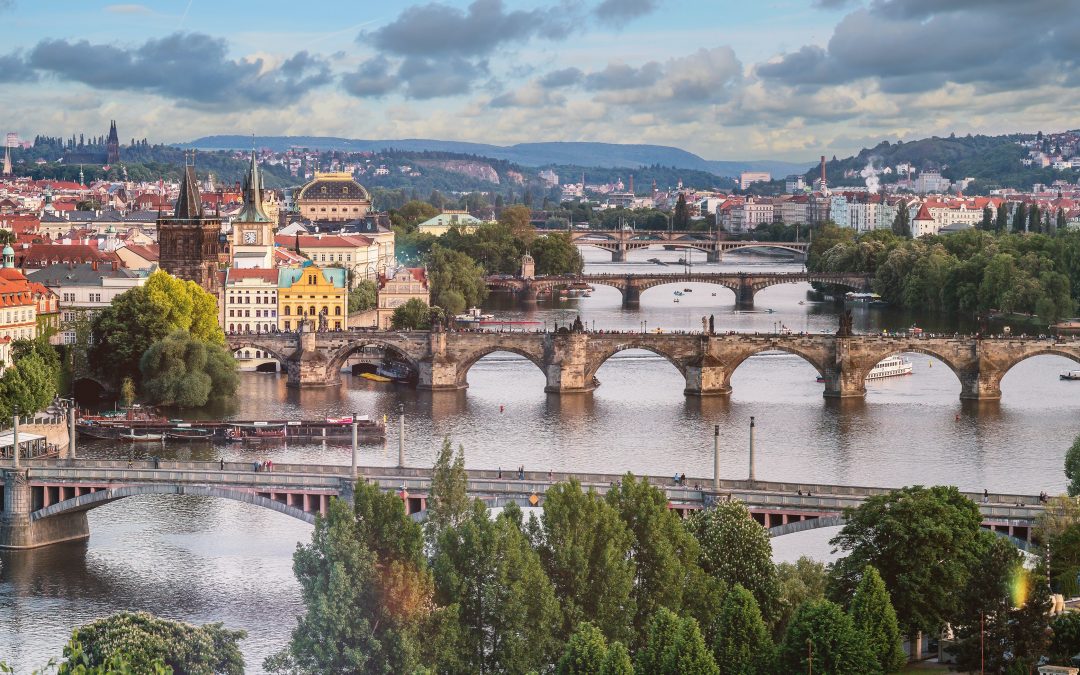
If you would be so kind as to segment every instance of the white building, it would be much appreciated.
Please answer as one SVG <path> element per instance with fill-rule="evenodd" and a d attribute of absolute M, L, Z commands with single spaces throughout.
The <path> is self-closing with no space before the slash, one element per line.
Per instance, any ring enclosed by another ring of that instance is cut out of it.
<path fill-rule="evenodd" d="M 277 313 L 278 269 L 231 268 L 227 272 L 223 291 L 222 316 L 221 324 L 228 333 L 268 333 L 277 331 Z"/>
<path fill-rule="evenodd" d="M 147 270 L 137 271 L 121 268 L 116 265 L 100 266 L 96 263 L 53 265 L 46 268 L 28 271 L 28 278 L 50 289 L 59 296 L 61 316 L 61 335 L 63 344 L 74 344 L 76 340 L 75 324 L 79 318 L 92 319 L 93 315 L 108 306 L 119 295 L 146 282 Z"/>
<path fill-rule="evenodd" d="M 741 189 L 745 190 L 752 184 L 758 182 L 767 182 L 771 181 L 771 174 L 768 172 L 757 172 L 747 171 L 740 174 L 740 185 Z"/>

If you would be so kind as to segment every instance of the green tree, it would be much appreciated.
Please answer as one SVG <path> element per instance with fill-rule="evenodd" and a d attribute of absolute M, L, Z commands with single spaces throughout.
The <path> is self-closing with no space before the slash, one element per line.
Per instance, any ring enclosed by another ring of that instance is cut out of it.
<path fill-rule="evenodd" d="M 861 633 L 867 647 L 877 663 L 879 672 L 886 673 L 897 672 L 903 668 L 906 660 L 903 652 L 900 631 L 895 612 L 883 581 L 875 568 L 869 565 L 864 568 L 863 576 L 852 599 L 849 610 L 855 629 Z"/>
<path fill-rule="evenodd" d="M 876 662 L 863 641 L 863 637 L 855 628 L 850 617 L 837 605 L 827 600 L 805 602 L 796 611 L 786 631 L 778 652 L 777 672 L 792 673 L 804 673 L 809 671 L 811 661 L 813 671 L 830 675 L 865 675 L 878 672 Z"/>
<path fill-rule="evenodd" d="M 1053 633 L 1052 640 L 1048 650 L 1048 656 L 1052 664 L 1062 665 L 1070 663 L 1072 657 L 1080 652 L 1080 612 L 1064 612 L 1053 619 L 1051 626 Z"/>
<path fill-rule="evenodd" d="M 1042 219 L 1040 209 L 1038 204 L 1032 204 L 1028 211 L 1028 231 L 1034 233 L 1042 233 Z"/>
<path fill-rule="evenodd" d="M 136 394 L 135 386 L 133 380 L 129 377 L 125 377 L 122 383 L 120 397 L 121 404 L 125 407 L 130 407 L 135 402 Z"/>
<path fill-rule="evenodd" d="M 531 244 L 536 237 L 536 231 L 531 222 L 531 211 L 526 202 L 526 205 L 516 205 L 503 208 L 498 217 L 498 223 L 508 227 L 511 233 L 527 245 Z"/>
<path fill-rule="evenodd" d="M 889 592 L 902 630 L 913 639 L 919 631 L 934 630 L 955 613 L 959 594 L 968 581 L 972 564 L 980 549 L 979 540 L 981 517 L 978 506 L 952 486 L 912 486 L 868 498 L 859 507 L 845 509 L 846 525 L 829 543 L 848 554 L 833 564 L 831 593 L 838 598 L 851 597 L 868 564 L 878 570 Z"/>
<path fill-rule="evenodd" d="M 700 563 L 704 570 L 727 585 L 739 584 L 752 593 L 764 618 L 771 625 L 778 619 L 778 603 L 780 588 L 775 566 L 772 562 L 772 548 L 768 532 L 755 521 L 744 504 L 740 502 L 721 502 L 695 513 L 687 522 L 687 527 L 701 546 Z"/>
<path fill-rule="evenodd" d="M 468 518 L 457 527 L 444 532 L 437 547 L 434 566 L 438 599 L 444 604 L 458 604 L 460 630 L 455 651 L 464 671 L 484 673 L 493 672 L 526 672 L 542 668 L 554 662 L 559 648 L 556 632 L 559 624 L 559 607 L 553 587 L 543 571 L 538 556 L 519 527 L 521 512 L 514 504 L 493 520 L 489 517 L 486 507 L 477 499 Z"/>
<path fill-rule="evenodd" d="M 629 640 L 633 634 L 627 618 L 635 615 L 635 604 L 632 596 L 636 569 L 631 553 L 633 537 L 617 510 L 594 491 L 584 492 L 576 480 L 560 483 L 548 488 L 543 505 L 543 526 L 539 529 L 536 545 L 546 572 L 553 583 L 563 609 L 563 636 L 582 622 L 591 622 L 609 639 Z"/>
<path fill-rule="evenodd" d="M 1005 233 L 1008 229 L 1008 209 L 1004 199 L 997 208 L 994 228 L 997 233 Z"/>
<path fill-rule="evenodd" d="M 610 645 L 606 658 L 599 672 L 599 675 L 633 675 L 634 671 L 633 663 L 628 650 L 626 646 L 621 642 L 616 641 Z"/>
<path fill-rule="evenodd" d="M 1024 568 L 1024 556 L 1010 541 L 984 531 L 981 536 L 982 551 L 972 570 L 972 575 L 960 598 L 961 609 L 954 623 L 957 638 L 954 650 L 959 668 L 971 671 L 979 670 L 985 662 L 985 672 L 1032 673 L 1041 656 L 1050 648 L 1049 629 L 1051 618 L 1048 614 L 1050 603 L 1045 567 L 1039 564 L 1034 571 Z"/>
<path fill-rule="evenodd" d="M 768 675 L 773 672 L 775 649 L 770 635 L 762 618 L 753 594 L 737 583 L 726 595 L 716 620 L 712 650 L 716 663 L 722 673 L 734 675 Z"/>
<path fill-rule="evenodd" d="M 1012 231 L 1015 232 L 1026 232 L 1028 224 L 1027 213 L 1027 208 L 1025 203 L 1021 202 L 1016 207 L 1013 214 Z"/>
<path fill-rule="evenodd" d="M 239 675 L 244 672 L 244 660 L 238 645 L 239 641 L 246 637 L 246 632 L 225 629 L 220 623 L 198 626 L 164 619 L 145 613 L 122 612 L 93 622 L 76 629 L 71 640 L 80 646 L 80 661 L 88 667 L 107 666 L 114 657 L 121 656 L 135 672 L 153 672 L 155 662 L 160 662 L 175 672 L 202 675 L 226 674 Z M 65 649 L 65 657 L 72 659 L 74 650 Z"/>
<path fill-rule="evenodd" d="M 145 398 L 155 405 L 174 406 L 185 408 L 200 407 L 213 400 L 220 400 L 234 396 L 239 382 L 234 358 L 231 352 L 221 345 L 200 341 L 184 331 L 176 331 L 151 345 L 141 358 L 142 388 Z"/>
<path fill-rule="evenodd" d="M 720 671 L 711 653 L 707 649 L 696 620 L 692 618 L 682 618 L 666 608 L 660 607 L 647 623 L 645 640 L 635 659 L 635 672 L 659 675 L 719 675 Z"/>
<path fill-rule="evenodd" d="M 585 264 L 580 251 L 572 241 L 568 233 L 553 232 L 537 238 L 532 242 L 530 251 L 534 258 L 536 265 L 536 275 L 580 274 L 583 270 Z"/>
<path fill-rule="evenodd" d="M 1080 434 L 1074 440 L 1067 453 L 1065 459 L 1065 475 L 1068 480 L 1067 489 L 1069 497 L 1075 497 L 1080 496 Z"/>
<path fill-rule="evenodd" d="M 453 608 L 436 609 L 433 600 L 434 589 L 431 574 L 427 567 L 421 526 L 406 515 L 403 501 L 395 494 L 382 491 L 377 484 L 360 482 L 355 487 L 353 505 L 341 499 L 330 499 L 326 516 L 318 516 L 310 545 L 299 545 L 294 555 L 294 572 L 300 584 L 306 611 L 294 629 L 288 647 L 265 660 L 263 667 L 270 672 L 307 673 L 391 673 L 412 672 L 422 665 L 437 666 L 441 643 L 453 639 Z"/>
<path fill-rule="evenodd" d="M 567 643 L 566 648 L 556 667 L 557 675 L 594 675 L 602 670 L 607 659 L 609 650 L 606 639 L 601 631 L 595 626 L 588 622 L 581 622 L 571 635 Z"/>
<path fill-rule="evenodd" d="M 391 325 L 394 330 L 426 330 L 430 328 L 430 310 L 427 304 L 417 298 L 411 298 L 403 304 L 395 308 L 391 316 Z"/>
<path fill-rule="evenodd" d="M 348 309 L 349 313 L 360 312 L 370 310 L 376 306 L 377 298 L 377 288 L 373 281 L 364 279 L 360 281 L 350 290 L 348 298 Z"/>
<path fill-rule="evenodd" d="M 472 306 L 479 306 L 487 296 L 488 291 L 484 278 L 483 268 L 467 255 L 461 252 L 436 245 L 431 250 L 428 265 L 428 275 L 434 304 L 443 308 L 449 315 L 457 314 Z"/>
<path fill-rule="evenodd" d="M 989 204 L 984 207 L 979 228 L 984 231 L 992 231 L 994 228 L 994 212 Z"/>
<path fill-rule="evenodd" d="M 898 236 L 907 238 L 911 236 L 910 223 L 910 215 L 908 206 L 905 200 L 901 200 L 897 206 L 897 212 L 892 224 L 892 232 Z"/>
<path fill-rule="evenodd" d="M 427 202 L 417 200 L 413 200 L 406 203 L 398 209 L 390 211 L 390 217 L 392 225 L 402 226 L 411 231 L 415 230 L 417 225 L 438 215 L 440 211 L 437 207 Z"/>
<path fill-rule="evenodd" d="M 224 335 L 218 323 L 216 299 L 194 282 L 180 280 L 160 270 L 150 275 L 145 284 L 117 296 L 110 305 L 95 316 L 93 323 L 94 343 L 90 350 L 89 359 L 98 368 L 99 374 L 105 381 L 115 386 L 125 377 L 139 378 L 140 362 L 144 353 L 151 345 L 177 330 L 187 331 L 196 340 L 219 345 L 225 345 Z"/>
<path fill-rule="evenodd" d="M 59 367 L 51 365 L 43 356 L 33 351 L 19 358 L 15 358 L 13 364 L 8 367 L 0 378 L 0 416 L 9 420 L 17 406 L 21 415 L 31 414 L 47 407 L 55 398 L 57 390 L 56 385 L 59 375 Z"/>
<path fill-rule="evenodd" d="M 828 581 L 828 574 L 825 564 L 802 555 L 795 563 L 780 562 L 776 567 L 780 590 L 778 603 L 779 608 L 778 633 L 781 633 L 799 605 L 806 601 L 824 599 Z"/>
<path fill-rule="evenodd" d="M 672 226 L 674 230 L 685 230 L 689 229 L 690 219 L 690 213 L 689 208 L 686 202 L 685 193 L 680 192 L 675 206 L 672 221 Z"/>
<path fill-rule="evenodd" d="M 467 493 L 468 477 L 465 468 L 463 445 L 459 447 L 455 457 L 450 439 L 445 437 L 433 468 L 431 485 L 427 502 L 427 515 L 424 526 L 428 541 L 433 544 L 437 542 L 444 532 L 461 524 L 471 514 L 471 503 Z"/>

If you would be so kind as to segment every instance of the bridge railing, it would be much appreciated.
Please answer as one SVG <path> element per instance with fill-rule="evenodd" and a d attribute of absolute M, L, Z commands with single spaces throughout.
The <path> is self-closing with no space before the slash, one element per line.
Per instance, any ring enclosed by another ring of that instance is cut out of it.
<path fill-rule="evenodd" d="M 206 471 L 157 469 L 83 468 L 35 468 L 31 471 L 30 483 L 64 483 L 97 485 L 147 483 L 191 484 L 251 488 L 270 490 L 276 489 L 339 490 L 342 477 L 268 472 Z"/>

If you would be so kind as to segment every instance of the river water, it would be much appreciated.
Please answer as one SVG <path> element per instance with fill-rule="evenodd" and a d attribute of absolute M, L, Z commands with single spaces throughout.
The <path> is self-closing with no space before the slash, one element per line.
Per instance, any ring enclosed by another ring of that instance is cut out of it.
<path fill-rule="evenodd" d="M 244 373 L 237 403 L 206 414 L 258 418 L 342 416 L 353 412 L 395 419 L 400 404 L 406 414 L 406 462 L 412 466 L 430 465 L 443 436 L 465 445 L 468 466 L 667 474 L 712 475 L 712 425 L 720 424 L 723 475 L 745 477 L 749 417 L 756 416 L 756 476 L 762 479 L 864 485 L 955 484 L 964 489 L 1037 493 L 1063 490 L 1062 457 L 1079 429 L 1080 382 L 1060 381 L 1058 372 L 1075 366 L 1063 357 L 1041 356 L 1022 362 L 1003 378 L 1001 403 L 975 405 L 959 401 L 960 383 L 946 365 L 924 355 L 912 354 L 913 376 L 869 383 L 866 401 L 825 401 L 813 367 L 796 356 L 781 354 L 751 357 L 733 373 L 731 398 L 684 398 L 682 376 L 665 360 L 643 351 L 618 353 L 597 372 L 602 385 L 591 395 L 561 397 L 544 394 L 544 375 L 526 359 L 500 352 L 480 360 L 469 373 L 467 391 L 435 394 L 343 376 L 340 386 L 301 392 L 287 389 L 284 375 Z M 90 541 L 0 556 L 0 657 L 24 673 L 59 654 L 73 627 L 125 608 L 198 623 L 218 621 L 250 633 L 242 645 L 250 672 L 261 672 L 261 659 L 285 644 L 303 606 L 290 566 L 295 545 L 310 538 L 310 526 L 273 512 L 230 501 L 193 497 L 151 496 L 125 499 L 89 512 Z M 544 302 L 528 313 L 496 295 L 488 309 L 499 316 L 551 325 L 580 316 L 589 328 L 647 329 L 700 330 L 702 315 L 714 314 L 717 331 L 835 331 L 837 308 L 807 300 L 808 284 L 777 285 L 758 293 L 756 313 L 735 313 L 732 291 L 704 284 L 661 285 L 642 294 L 640 309 L 624 310 L 617 290 L 599 285 L 589 298 Z M 251 448 L 180 445 L 134 451 L 166 457 L 348 463 L 352 452 L 342 444 L 287 445 Z M 861 307 L 854 310 L 856 332 L 906 328 L 916 322 L 926 330 L 947 331 L 969 328 L 956 320 Z M 630 263 L 611 264 L 606 253 L 585 249 L 589 272 L 678 272 L 680 253 L 653 250 L 632 253 Z M 695 265 L 698 271 L 801 270 L 800 264 L 762 257 L 729 255 L 723 264 Z M 791 559 L 806 551 L 821 556 L 827 536 L 776 539 L 777 558 Z M 387 451 L 381 443 L 363 446 L 361 463 L 392 466 L 397 460 L 396 424 L 391 423 Z M 81 456 L 123 457 L 132 451 L 108 444 L 83 444 Z M 644 261 L 652 256 L 673 263 L 665 268 Z M 674 291 L 692 288 L 675 302 Z"/>

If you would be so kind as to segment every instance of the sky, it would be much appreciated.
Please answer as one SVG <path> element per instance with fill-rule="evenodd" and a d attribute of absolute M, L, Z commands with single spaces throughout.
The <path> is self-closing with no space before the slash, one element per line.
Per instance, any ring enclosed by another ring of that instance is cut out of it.
<path fill-rule="evenodd" d="M 212 134 L 322 135 L 369 139 L 430 138 L 500 144 L 543 141 L 593 141 L 671 145 L 717 160 L 777 159 L 810 160 L 822 154 L 844 156 L 882 141 L 950 134 L 1059 131 L 1080 126 L 1080 11 L 1075 0 L 443 0 L 417 3 L 392 0 L 215 0 L 183 0 L 117 4 L 82 0 L 0 0 L 5 46 L 0 49 L 0 120 L 26 139 L 38 134 L 104 133 L 115 118 L 122 140 L 145 137 L 156 142 L 178 142 Z"/>

